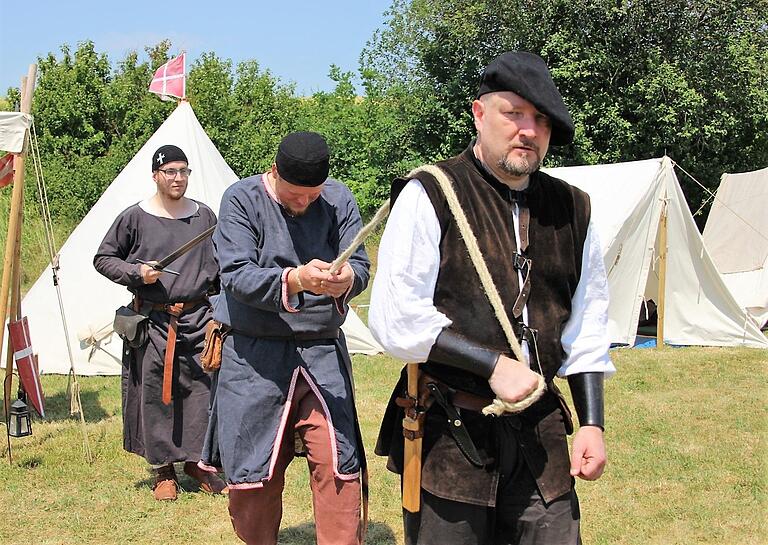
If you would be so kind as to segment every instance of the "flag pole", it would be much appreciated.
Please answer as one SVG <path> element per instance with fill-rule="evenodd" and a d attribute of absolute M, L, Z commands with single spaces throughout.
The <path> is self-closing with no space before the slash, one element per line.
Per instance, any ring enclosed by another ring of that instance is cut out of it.
<path fill-rule="evenodd" d="M 20 264 L 18 258 L 20 249 L 21 231 L 21 221 L 23 214 L 24 169 L 27 147 L 14 157 L 14 175 L 5 254 L 2 279 L 0 286 L 0 315 L 3 323 L 0 329 L 0 348 L 5 340 L 5 322 L 14 310 L 9 307 L 9 298 L 11 291 L 16 292 L 16 287 L 11 285 L 14 279 L 20 279 L 18 272 Z M 30 64 L 27 76 L 21 79 L 21 98 L 20 111 L 27 114 L 31 113 L 31 104 L 36 80 L 37 64 Z M 4 398 L 5 420 L 7 425 L 10 408 L 10 395 L 12 388 L 12 384 L 13 358 L 6 367 L 6 379 L 4 383 Z M 8 353 L 13 352 L 9 341 L 7 347 Z"/>

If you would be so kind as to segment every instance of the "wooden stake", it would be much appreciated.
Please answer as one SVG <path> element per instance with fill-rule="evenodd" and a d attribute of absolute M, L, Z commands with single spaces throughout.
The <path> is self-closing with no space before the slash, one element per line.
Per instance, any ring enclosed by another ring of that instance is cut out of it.
<path fill-rule="evenodd" d="M 21 235 L 21 221 L 23 210 L 24 173 L 26 149 L 14 157 L 14 175 L 5 254 L 2 279 L 0 286 L 0 314 L 3 323 L 0 329 L 0 348 L 5 340 L 5 322 L 13 310 L 9 305 L 9 298 L 11 291 L 16 292 L 14 281 L 20 265 L 18 259 Z M 29 68 L 28 74 L 21 80 L 21 113 L 31 113 L 32 94 L 35 86 L 37 66 L 33 63 Z M 7 424 L 10 406 L 10 394 L 12 390 L 12 379 L 13 365 L 11 360 L 11 365 L 6 366 L 6 379 L 4 383 L 4 398 L 5 418 Z M 13 352 L 9 341 L 7 347 L 8 353 Z"/>
<path fill-rule="evenodd" d="M 659 224 L 659 278 L 658 293 L 657 316 L 657 337 L 656 344 L 658 350 L 664 348 L 664 330 L 665 308 L 665 294 L 667 255 L 667 204 L 665 200 L 662 206 L 662 211 Z"/>

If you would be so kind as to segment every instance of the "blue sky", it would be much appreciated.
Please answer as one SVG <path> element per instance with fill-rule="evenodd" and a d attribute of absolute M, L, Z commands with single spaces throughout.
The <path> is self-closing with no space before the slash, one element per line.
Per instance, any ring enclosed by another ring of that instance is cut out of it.
<path fill-rule="evenodd" d="M 0 96 L 4 96 L 9 86 L 19 87 L 21 78 L 38 57 L 53 51 L 60 58 L 60 46 L 68 43 L 73 51 L 79 41 L 92 40 L 98 53 L 106 53 L 113 65 L 134 49 L 145 59 L 144 47 L 155 44 L 166 38 L 172 41 L 172 55 L 186 49 L 189 66 L 203 52 L 211 51 L 221 58 L 237 61 L 256 59 L 262 69 L 268 69 L 284 83 L 295 82 L 297 93 L 305 95 L 315 91 L 333 89 L 333 84 L 327 76 L 330 65 L 336 64 L 346 71 L 357 71 L 360 52 L 376 29 L 383 26 L 385 13 L 392 0 L 340 0 L 206 1 L 189 0 L 178 2 L 135 0 L 120 2 L 85 0 L 0 0 L 0 12 L 5 14 L 0 35 Z"/>

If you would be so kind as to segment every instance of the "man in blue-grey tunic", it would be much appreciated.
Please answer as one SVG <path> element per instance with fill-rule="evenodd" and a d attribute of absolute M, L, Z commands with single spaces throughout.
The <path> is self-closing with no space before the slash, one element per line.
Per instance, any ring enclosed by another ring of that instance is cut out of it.
<path fill-rule="evenodd" d="M 281 517 L 284 473 L 295 452 L 295 436 L 300 439 L 309 463 L 318 544 L 360 544 L 363 529 L 361 522 L 361 477 L 365 464 L 353 398 L 351 365 L 341 327 L 349 299 L 365 289 L 369 276 L 369 262 L 362 245 L 335 274 L 329 271 L 333 259 L 348 247 L 361 227 L 361 218 L 352 194 L 343 184 L 329 178 L 329 152 L 325 140 L 316 133 L 300 132 L 287 135 L 281 142 L 271 171 L 233 183 L 223 196 L 214 243 L 221 270 L 222 292 L 215 306 L 214 318 L 231 328 L 223 343 L 222 360 L 201 468 L 223 467 L 230 484 L 229 512 L 238 537 L 250 545 L 276 543 Z"/>

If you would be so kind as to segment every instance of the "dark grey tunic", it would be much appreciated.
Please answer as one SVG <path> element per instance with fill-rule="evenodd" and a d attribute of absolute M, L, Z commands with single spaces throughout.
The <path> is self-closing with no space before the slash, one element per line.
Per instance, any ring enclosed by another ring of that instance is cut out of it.
<path fill-rule="evenodd" d="M 178 461 L 197 461 L 200 455 L 207 423 L 210 392 L 210 378 L 198 364 L 204 338 L 204 326 L 211 316 L 210 305 L 202 303 L 181 315 L 178 322 L 178 333 L 175 351 L 172 403 L 167 407 L 161 400 L 164 354 L 170 317 L 166 312 L 154 310 L 150 313 L 149 340 L 144 346 L 134 350 L 124 345 L 122 379 L 124 449 L 145 457 L 150 464 L 165 464 Z M 146 261 L 159 260 L 215 223 L 215 214 L 205 205 L 198 202 L 199 210 L 189 218 L 173 219 L 156 217 L 135 204 L 120 214 L 106 235 L 94 258 L 94 265 L 99 272 L 111 280 L 125 286 L 142 300 L 157 303 L 168 303 L 194 301 L 203 298 L 218 282 L 218 268 L 213 253 L 212 241 L 208 239 L 174 262 L 170 268 L 181 273 L 179 277 L 163 273 L 155 284 L 145 285 L 142 281 L 138 259 Z"/>
<path fill-rule="evenodd" d="M 354 478 L 359 472 L 362 460 L 352 389 L 351 367 L 343 336 L 336 338 L 347 308 L 346 301 L 363 291 L 369 279 L 369 262 L 362 245 L 348 261 L 355 273 L 354 285 L 343 301 L 303 292 L 294 301 L 299 312 L 291 312 L 283 305 L 284 271 L 316 258 L 330 262 L 347 248 L 362 224 L 358 209 L 350 190 L 333 179 L 325 183 L 320 197 L 299 217 L 290 216 L 268 193 L 261 175 L 234 183 L 224 194 L 214 241 L 221 269 L 222 291 L 215 304 L 214 318 L 233 327 L 233 332 L 226 338 L 203 462 L 209 465 L 223 467 L 229 481 L 237 486 L 251 487 L 271 478 L 276 452 L 275 446 L 282 439 L 288 407 L 298 374 L 303 373 L 320 398 L 334 434 L 329 438 L 336 456 L 335 473 L 338 478 Z"/>

